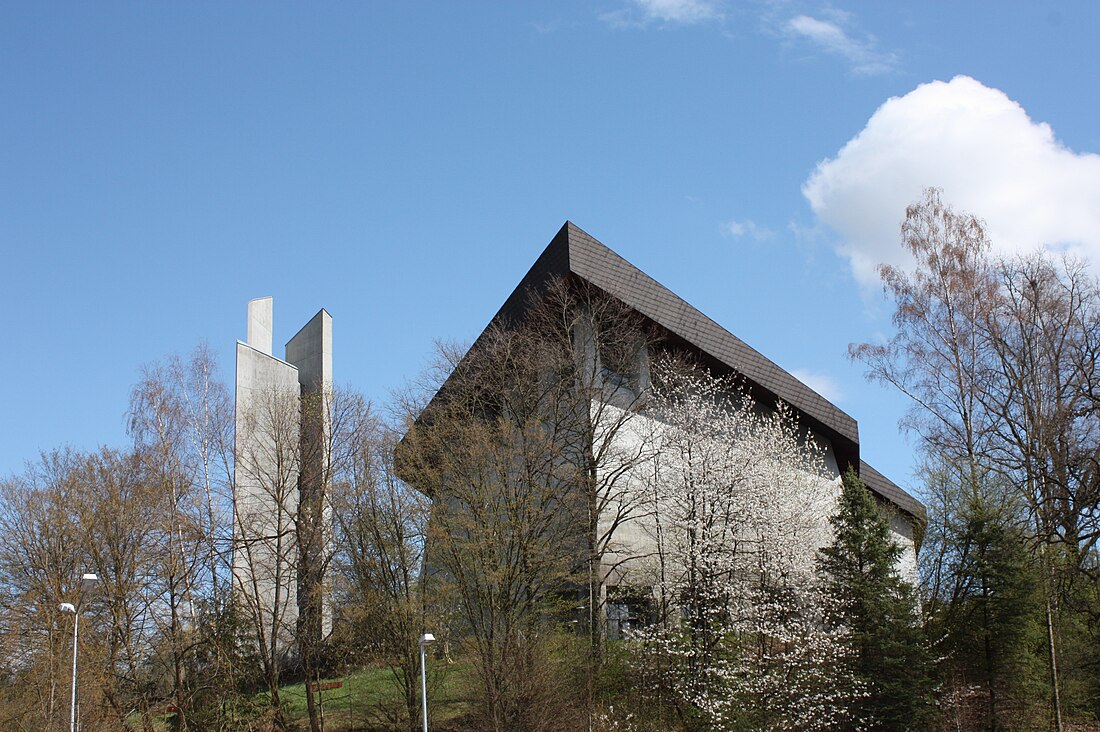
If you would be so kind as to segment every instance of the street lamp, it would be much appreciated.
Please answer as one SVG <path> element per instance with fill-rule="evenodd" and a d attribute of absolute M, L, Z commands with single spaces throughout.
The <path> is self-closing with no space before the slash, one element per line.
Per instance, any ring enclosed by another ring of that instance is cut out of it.
<path fill-rule="evenodd" d="M 70 715 L 70 732 L 76 732 L 76 708 L 77 686 L 77 661 L 79 614 L 77 608 L 73 603 L 66 602 L 59 605 L 59 611 L 67 613 L 72 613 L 74 617 L 73 652 L 72 671 L 71 708 Z M 94 573 L 83 573 L 81 581 L 97 581 L 99 577 Z"/>
<path fill-rule="evenodd" d="M 419 640 L 420 658 L 421 662 L 422 692 L 422 710 L 423 732 L 428 732 L 428 717 L 427 706 L 426 683 L 426 654 L 425 650 L 427 645 L 435 641 L 434 635 L 430 633 L 424 633 Z"/>

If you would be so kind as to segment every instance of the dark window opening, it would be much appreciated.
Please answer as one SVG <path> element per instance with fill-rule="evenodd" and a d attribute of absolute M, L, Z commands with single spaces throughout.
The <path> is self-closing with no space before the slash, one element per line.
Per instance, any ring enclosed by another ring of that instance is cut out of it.
<path fill-rule="evenodd" d="M 638 396 L 647 388 L 647 355 L 643 346 L 625 347 L 616 343 L 616 348 L 605 347 L 599 350 L 599 373 L 602 384 L 613 391 L 626 390 Z"/>
<path fill-rule="evenodd" d="M 653 621 L 653 602 L 651 594 L 647 589 L 629 586 L 607 587 L 606 617 L 607 621 L 607 636 L 609 640 L 620 640 L 628 637 L 631 631 L 650 625 Z"/>

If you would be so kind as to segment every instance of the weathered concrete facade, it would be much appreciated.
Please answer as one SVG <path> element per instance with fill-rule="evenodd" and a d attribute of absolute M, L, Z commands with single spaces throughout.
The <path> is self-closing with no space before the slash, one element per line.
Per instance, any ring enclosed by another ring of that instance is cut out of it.
<path fill-rule="evenodd" d="M 285 650 L 293 638 L 298 615 L 300 550 L 296 523 L 301 499 L 321 489 L 319 482 L 329 479 L 323 444 L 328 433 L 326 402 L 332 390 L 332 317 L 323 309 L 286 345 L 286 361 L 272 355 L 272 298 L 259 298 L 248 303 L 247 343 L 238 342 L 236 348 L 234 541 L 233 568 L 236 598 L 243 608 L 259 621 L 260 643 Z"/>

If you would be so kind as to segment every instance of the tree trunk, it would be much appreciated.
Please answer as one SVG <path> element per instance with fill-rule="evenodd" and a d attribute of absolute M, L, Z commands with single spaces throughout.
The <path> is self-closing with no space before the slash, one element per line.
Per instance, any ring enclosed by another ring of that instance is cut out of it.
<path fill-rule="evenodd" d="M 1052 704 L 1056 732 L 1063 732 L 1063 724 L 1061 712 L 1057 660 L 1051 603 L 1049 593 L 1047 595 L 1045 603 L 1049 664 L 1051 677 L 1052 697 Z"/>
<path fill-rule="evenodd" d="M 316 701 L 317 690 L 320 680 L 318 676 L 314 673 L 307 672 L 305 676 L 306 678 L 306 700 L 311 732 L 323 732 L 323 723 L 319 706 Z"/>
<path fill-rule="evenodd" d="M 269 691 L 271 698 L 271 707 L 273 712 L 272 727 L 276 732 L 282 732 L 286 729 L 280 697 L 280 691 L 277 678 L 272 682 L 269 678 Z"/>

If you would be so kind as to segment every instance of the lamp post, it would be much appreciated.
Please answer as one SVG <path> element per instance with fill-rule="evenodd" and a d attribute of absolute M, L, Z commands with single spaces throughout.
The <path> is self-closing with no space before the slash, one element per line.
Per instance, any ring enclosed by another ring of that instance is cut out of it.
<path fill-rule="evenodd" d="M 72 613 L 74 617 L 73 650 L 71 694 L 70 727 L 70 732 L 76 732 L 76 709 L 77 687 L 77 661 L 79 616 L 78 607 L 71 602 L 60 603 L 59 608 L 60 612 Z M 98 576 L 93 573 L 83 573 L 81 581 L 98 581 Z"/>
<path fill-rule="evenodd" d="M 427 644 L 434 642 L 436 638 L 430 633 L 424 633 L 419 640 L 419 644 L 421 665 L 422 697 L 422 710 L 423 732 L 428 732 L 428 718 L 427 705 L 426 682 L 426 648 Z"/>

